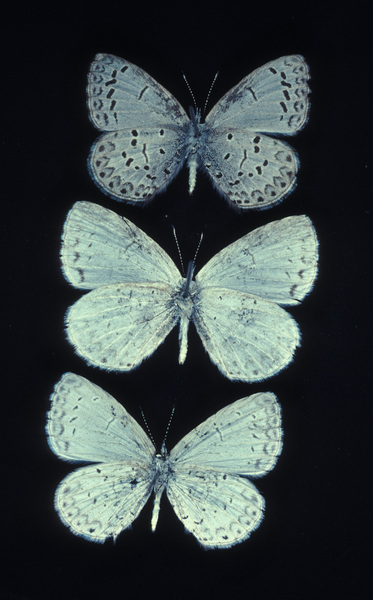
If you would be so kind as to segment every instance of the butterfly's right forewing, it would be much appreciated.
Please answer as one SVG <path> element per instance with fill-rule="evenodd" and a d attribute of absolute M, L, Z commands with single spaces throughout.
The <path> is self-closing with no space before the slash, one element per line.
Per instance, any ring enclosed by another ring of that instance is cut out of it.
<path fill-rule="evenodd" d="M 211 127 L 217 129 L 244 129 L 261 133 L 293 135 L 303 127 L 307 122 L 309 107 L 309 90 L 308 81 L 310 77 L 308 67 L 302 55 L 289 55 L 271 61 L 249 74 L 223 96 L 206 117 L 206 122 Z"/>
<path fill-rule="evenodd" d="M 248 233 L 219 252 L 197 274 L 196 279 L 202 288 L 223 287 L 252 294 L 283 305 L 297 305 L 311 289 L 317 274 L 318 242 L 314 227 L 308 217 L 303 215 L 290 217 L 271 222 Z"/>
<path fill-rule="evenodd" d="M 196 427 L 175 446 L 170 455 L 176 469 L 185 468 L 192 465 L 214 469 L 220 472 L 258 477 L 263 475 L 273 468 L 281 451 L 282 445 L 281 410 L 275 395 L 270 392 L 261 392 L 241 399 L 225 407 Z"/>

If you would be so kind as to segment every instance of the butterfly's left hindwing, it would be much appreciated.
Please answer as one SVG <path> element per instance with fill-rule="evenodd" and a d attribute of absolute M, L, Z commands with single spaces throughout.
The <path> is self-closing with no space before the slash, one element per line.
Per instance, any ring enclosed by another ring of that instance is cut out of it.
<path fill-rule="evenodd" d="M 156 350 L 179 320 L 180 315 L 172 300 L 173 290 L 171 286 L 159 283 L 151 284 L 128 283 L 101 287 L 92 291 L 81 298 L 70 308 L 66 316 L 67 335 L 79 355 L 90 364 L 109 370 L 129 371 L 135 368 Z"/>

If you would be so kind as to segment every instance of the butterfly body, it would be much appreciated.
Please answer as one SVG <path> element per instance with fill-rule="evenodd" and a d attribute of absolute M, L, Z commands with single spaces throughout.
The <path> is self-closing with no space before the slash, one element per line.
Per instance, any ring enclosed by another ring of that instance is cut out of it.
<path fill-rule="evenodd" d="M 111 55 L 98 54 L 92 64 L 88 78 L 87 96 L 91 120 L 98 129 L 105 132 L 93 146 L 89 160 L 90 172 L 96 184 L 113 198 L 135 203 L 146 201 L 165 189 L 186 162 L 189 168 L 189 192 L 193 193 L 198 168 L 202 167 L 208 174 L 217 190 L 236 206 L 246 209 L 271 206 L 287 195 L 295 185 L 298 161 L 295 151 L 287 144 L 268 135 L 293 135 L 302 128 L 307 120 L 309 106 L 308 67 L 300 55 L 284 57 L 270 62 L 246 77 L 220 100 L 201 123 L 201 111 L 191 109 L 190 119 L 176 99 L 162 86 L 141 69 L 129 62 Z"/>

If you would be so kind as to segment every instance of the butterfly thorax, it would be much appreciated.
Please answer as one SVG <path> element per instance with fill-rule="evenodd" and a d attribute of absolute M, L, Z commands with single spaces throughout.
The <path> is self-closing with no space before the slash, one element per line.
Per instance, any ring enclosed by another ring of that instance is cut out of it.
<path fill-rule="evenodd" d="M 155 531 L 158 519 L 160 508 L 160 503 L 163 492 L 167 486 L 170 475 L 170 465 L 169 456 L 164 444 L 163 443 L 161 452 L 155 455 L 153 464 L 154 470 L 153 488 L 154 490 L 154 502 L 151 523 L 152 531 Z"/>
<path fill-rule="evenodd" d="M 186 357 L 188 344 L 187 339 L 189 323 L 192 318 L 194 310 L 194 298 L 197 288 L 196 282 L 192 279 L 193 269 L 193 263 L 189 263 L 187 277 L 181 279 L 181 282 L 177 290 L 173 296 L 173 300 L 174 308 L 180 318 L 179 337 L 179 364 L 183 364 Z"/>
<path fill-rule="evenodd" d="M 187 149 L 188 157 L 187 162 L 189 170 L 189 194 L 192 194 L 196 183 L 196 179 L 197 169 L 200 163 L 200 150 L 202 145 L 205 126 L 205 124 L 201 122 L 201 116 L 200 109 L 194 110 L 191 106 L 190 111 L 190 125 L 189 134 L 187 138 Z"/>

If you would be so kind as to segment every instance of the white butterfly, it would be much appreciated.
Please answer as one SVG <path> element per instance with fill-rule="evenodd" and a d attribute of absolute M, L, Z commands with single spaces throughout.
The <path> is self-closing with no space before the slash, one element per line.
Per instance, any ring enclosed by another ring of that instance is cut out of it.
<path fill-rule="evenodd" d="M 113 397 L 89 381 L 73 373 L 65 373 L 55 387 L 46 428 L 49 444 L 54 453 L 64 460 L 99 463 L 75 470 L 60 483 L 55 496 L 55 507 L 62 521 L 74 533 L 91 541 L 102 542 L 128 528 L 137 517 L 153 491 L 155 495 L 151 525 L 154 532 L 157 524 L 163 490 L 182 523 L 205 548 L 227 548 L 248 538 L 262 521 L 265 501 L 247 477 L 261 477 L 274 467 L 282 447 L 282 436 L 280 408 L 273 393 L 259 393 L 240 399 L 219 411 L 186 435 L 169 454 L 163 445 L 161 454 L 157 454 L 153 444 L 142 428 Z"/>
<path fill-rule="evenodd" d="M 184 363 L 187 352 L 188 323 L 192 320 L 211 359 L 225 376 L 232 380 L 258 381 L 274 375 L 289 363 L 300 340 L 297 323 L 280 305 L 297 305 L 311 289 L 317 271 L 317 238 L 310 220 L 305 216 L 294 216 L 270 223 L 253 231 L 222 250 L 203 267 L 193 281 L 190 268 L 186 278 L 182 277 L 174 263 L 158 244 L 128 220 L 101 206 L 87 202 L 77 202 L 69 213 L 64 228 L 61 258 L 65 277 L 74 287 L 92 290 L 80 299 L 69 309 L 66 319 L 68 337 L 78 353 L 90 364 L 109 370 L 130 371 L 152 354 L 179 321 L 179 340 L 180 344 L 179 363 Z"/>
<path fill-rule="evenodd" d="M 92 178 L 99 187 L 113 198 L 135 203 L 146 201 L 158 193 L 164 191 L 186 161 L 189 168 L 189 193 L 194 190 L 197 168 L 201 166 L 208 173 L 219 192 L 235 205 L 244 209 L 269 207 L 291 192 L 295 184 L 298 165 L 297 154 L 289 145 L 264 134 L 294 135 L 306 124 L 309 110 L 308 66 L 301 55 L 286 56 L 270 62 L 247 76 L 227 93 L 213 108 L 202 124 L 200 112 L 191 110 L 190 120 L 181 105 L 171 94 L 144 71 L 126 60 L 107 54 L 97 54 L 90 68 L 87 91 L 90 117 L 95 127 L 105 132 L 92 147 L 89 163 Z"/>

